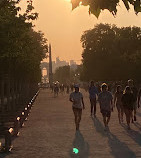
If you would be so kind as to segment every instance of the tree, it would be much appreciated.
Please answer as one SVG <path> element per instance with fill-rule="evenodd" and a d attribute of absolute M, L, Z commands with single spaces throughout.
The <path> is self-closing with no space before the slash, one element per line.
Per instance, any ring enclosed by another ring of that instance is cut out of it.
<path fill-rule="evenodd" d="M 71 0 L 72 4 L 72 9 L 74 9 L 80 5 L 80 3 L 85 6 L 89 6 L 89 14 L 93 14 L 98 18 L 101 12 L 101 11 L 106 9 L 108 10 L 115 16 L 117 12 L 117 7 L 120 1 L 121 0 Z M 137 15 L 140 11 L 141 13 L 141 1 L 139 0 L 122 0 L 122 1 L 124 4 L 127 10 L 131 9 L 130 8 L 130 5 L 134 7 L 134 10 Z"/>
<path fill-rule="evenodd" d="M 23 78 L 29 81 L 40 81 L 41 75 L 40 64 L 41 60 L 45 57 L 45 53 L 47 52 L 47 41 L 44 37 L 43 33 L 39 32 L 35 32 L 33 29 L 32 21 L 38 18 L 38 14 L 31 11 L 35 8 L 32 5 L 32 1 L 28 1 L 27 5 L 27 9 L 25 13 L 23 15 L 19 14 L 20 7 L 19 9 L 18 5 L 19 1 L 13 0 L 3 0 L 1 1 L 0 2 L 0 24 L 1 22 L 0 29 L 0 48 L 1 46 L 0 55 L 0 72 L 3 74 L 7 74 L 10 76 L 23 79 Z"/>
<path fill-rule="evenodd" d="M 69 66 L 64 66 L 57 68 L 54 74 L 54 81 L 59 81 L 60 83 L 67 84 L 70 82 L 70 66 L 68 65 Z"/>
<path fill-rule="evenodd" d="M 81 38 L 82 46 L 84 50 L 82 55 L 83 59 L 83 71 L 82 75 L 84 80 L 89 80 L 91 79 L 104 81 L 102 80 L 126 80 L 130 78 L 138 79 L 139 81 L 140 77 L 141 71 L 138 66 L 141 65 L 141 28 L 137 27 L 127 27 L 119 28 L 114 25 L 104 24 L 99 24 L 94 27 L 94 29 L 89 30 L 84 32 L 84 33 Z"/>

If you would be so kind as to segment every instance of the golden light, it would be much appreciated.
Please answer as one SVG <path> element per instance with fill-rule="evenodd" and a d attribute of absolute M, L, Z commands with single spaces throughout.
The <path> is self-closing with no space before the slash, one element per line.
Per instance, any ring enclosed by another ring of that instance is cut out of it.
<path fill-rule="evenodd" d="M 70 2 L 72 1 L 70 0 L 64 0 Z"/>

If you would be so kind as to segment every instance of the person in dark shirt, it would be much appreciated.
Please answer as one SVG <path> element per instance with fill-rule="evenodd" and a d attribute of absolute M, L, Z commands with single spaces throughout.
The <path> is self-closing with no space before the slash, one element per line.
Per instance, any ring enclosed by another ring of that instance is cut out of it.
<path fill-rule="evenodd" d="M 91 107 L 91 116 L 94 115 L 95 117 L 96 113 L 96 95 L 98 95 L 98 91 L 96 87 L 94 85 L 94 81 L 91 81 L 90 83 L 89 92 L 89 96 Z"/>
<path fill-rule="evenodd" d="M 128 86 L 126 86 L 124 93 L 121 99 L 123 105 L 125 116 L 126 114 L 126 120 L 128 128 L 129 130 L 130 128 L 130 122 L 132 118 L 132 114 L 134 107 L 134 99 L 135 101 L 134 96 L 132 92 L 130 87 Z"/>
<path fill-rule="evenodd" d="M 137 89 L 134 85 L 134 81 L 131 79 L 129 80 L 128 81 L 128 85 L 130 88 L 134 96 L 133 110 L 133 113 L 132 124 L 135 120 L 136 122 L 136 118 L 137 104 L 138 90 Z"/>
<path fill-rule="evenodd" d="M 58 83 L 55 83 L 54 88 L 54 97 L 57 97 L 59 92 L 59 88 L 57 84 Z"/>
<path fill-rule="evenodd" d="M 74 88 L 74 84 L 71 84 L 71 92 L 73 92 Z"/>
<path fill-rule="evenodd" d="M 105 126 L 105 130 L 104 128 L 105 132 L 108 128 L 109 120 L 110 122 L 111 113 L 113 110 L 113 98 L 111 93 L 107 90 L 108 88 L 107 84 L 105 83 L 103 83 L 101 87 L 102 87 L 102 92 L 98 95 L 98 99 L 100 106 L 100 110 L 102 114 L 103 118 L 103 122 Z"/>
<path fill-rule="evenodd" d="M 121 100 L 123 93 L 121 85 L 118 85 L 116 89 L 116 91 L 114 97 L 114 106 L 115 104 L 118 112 L 118 115 L 119 123 L 123 122 L 123 108 Z"/>
<path fill-rule="evenodd" d="M 69 93 L 70 88 L 68 84 L 67 86 L 66 89 L 67 87 L 66 93 L 69 94 Z"/>

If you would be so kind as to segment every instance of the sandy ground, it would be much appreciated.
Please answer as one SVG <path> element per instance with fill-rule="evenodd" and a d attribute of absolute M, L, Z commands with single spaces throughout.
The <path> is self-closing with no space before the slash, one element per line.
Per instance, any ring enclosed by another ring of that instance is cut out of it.
<path fill-rule="evenodd" d="M 125 122 L 122 126 L 118 123 L 116 108 L 113 113 L 110 124 L 110 132 L 104 132 L 101 114 L 99 111 L 99 106 L 97 103 L 97 118 L 90 118 L 90 107 L 88 95 L 86 92 L 82 91 L 84 98 L 86 108 L 83 112 L 82 120 L 80 128 L 80 132 L 75 133 L 74 120 L 71 103 L 68 101 L 69 95 L 65 95 L 59 94 L 60 97 L 54 98 L 52 93 L 48 90 L 41 90 L 41 91 L 35 102 L 30 115 L 24 126 L 20 131 L 20 136 L 13 141 L 13 145 L 14 147 L 11 153 L 7 154 L 0 154 L 0 158 L 141 158 L 141 109 L 138 113 L 137 117 L 138 121 L 134 124 L 131 125 L 132 130 L 130 131 L 126 130 L 126 126 Z M 73 148 L 79 149 L 79 154 L 73 154 Z"/>

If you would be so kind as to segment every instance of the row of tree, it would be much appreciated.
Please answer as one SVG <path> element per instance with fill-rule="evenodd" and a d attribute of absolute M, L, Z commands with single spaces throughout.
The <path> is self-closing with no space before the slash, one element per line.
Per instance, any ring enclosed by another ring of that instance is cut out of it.
<path fill-rule="evenodd" d="M 83 55 L 82 53 L 83 61 L 83 71 L 81 74 L 81 79 L 87 81 L 92 79 L 95 80 L 102 80 L 100 81 L 109 80 L 126 80 L 130 78 L 140 81 L 141 77 L 141 28 L 137 27 L 124 27 L 120 28 L 114 25 L 104 24 L 100 24 L 98 25 L 97 25 L 92 29 L 84 32 L 81 38 L 82 45 L 83 49 Z"/>
<path fill-rule="evenodd" d="M 20 7 L 18 7 L 20 1 L 16 0 L 1 0 L 0 3 L 0 57 L 0 75 L 7 74 L 13 78 L 15 78 L 20 79 L 24 81 L 36 82 L 40 81 L 41 77 L 40 63 L 43 58 L 45 57 L 45 53 L 47 52 L 47 47 L 46 43 L 47 41 L 44 37 L 43 33 L 34 31 L 32 21 L 38 18 L 38 14 L 33 12 L 34 7 L 32 5 L 32 1 L 27 1 L 27 8 L 24 14 L 20 14 Z"/>
<path fill-rule="evenodd" d="M 64 66 L 57 68 L 54 74 L 53 79 L 54 77 L 54 82 L 57 81 L 58 81 L 63 84 L 68 84 L 77 83 L 77 82 L 80 78 L 81 68 L 82 67 L 78 65 L 76 69 L 70 69 L 72 68 L 68 65 L 66 66 Z"/>

